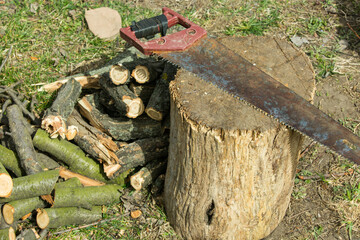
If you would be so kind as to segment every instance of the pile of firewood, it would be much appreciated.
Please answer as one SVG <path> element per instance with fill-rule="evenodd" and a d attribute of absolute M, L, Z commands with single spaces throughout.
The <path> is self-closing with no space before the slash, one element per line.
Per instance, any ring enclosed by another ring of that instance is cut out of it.
<path fill-rule="evenodd" d="M 134 189 L 139 190 L 153 184 L 153 193 L 158 193 L 164 180 L 169 139 L 168 130 L 169 94 L 168 85 L 170 80 L 174 79 L 177 69 L 169 63 L 143 55 L 133 48 L 128 48 L 103 67 L 85 73 L 72 76 L 43 86 L 40 90 L 49 92 L 57 90 L 56 98 L 40 119 L 34 112 L 34 102 L 29 103 L 16 89 L 17 84 L 8 87 L 0 86 L 0 98 L 2 99 L 0 161 L 0 239 L 14 239 L 19 221 L 29 218 L 36 219 L 37 227 L 42 229 L 39 236 L 35 230 L 20 231 L 23 239 L 39 239 L 46 235 L 46 229 L 72 224 L 84 224 L 97 221 L 102 218 L 103 206 L 120 200 L 121 190 L 128 181 Z"/>

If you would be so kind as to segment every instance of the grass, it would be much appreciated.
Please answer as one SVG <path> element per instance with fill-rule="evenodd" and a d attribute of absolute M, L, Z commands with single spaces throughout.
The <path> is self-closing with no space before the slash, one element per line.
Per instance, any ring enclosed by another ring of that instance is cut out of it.
<path fill-rule="evenodd" d="M 215 0 L 186 1 L 182 3 L 167 1 L 151 5 L 145 5 L 146 1 L 95 1 L 65 0 L 61 1 L 29 0 L 18 1 L 8 0 L 0 2 L 0 62 L 4 59 L 10 46 L 13 46 L 13 54 L 0 74 L 0 84 L 5 85 L 22 81 L 19 91 L 26 93 L 29 98 L 35 93 L 37 87 L 32 84 L 52 82 L 64 76 L 79 72 L 88 67 L 90 60 L 92 66 L 101 64 L 110 59 L 123 49 L 124 43 L 121 39 L 107 42 L 97 38 L 88 30 L 84 17 L 85 10 L 105 6 L 110 7 L 118 11 L 122 16 L 123 26 L 127 26 L 133 21 L 160 14 L 159 4 L 173 7 L 191 20 L 207 29 L 212 35 L 224 36 L 266 35 L 289 39 L 295 35 L 305 37 L 310 43 L 301 47 L 312 61 L 318 81 L 328 80 L 334 75 L 343 76 L 336 71 L 340 62 L 348 65 L 349 54 L 354 54 L 359 48 L 359 40 L 354 32 L 341 22 L 341 14 L 328 14 L 328 9 L 347 13 L 347 19 L 356 32 L 360 33 L 360 23 L 356 16 L 360 11 L 360 2 L 356 0 L 348 0 L 344 1 L 326 0 L 315 1 L 301 0 L 290 1 L 260 0 L 255 1 Z M 351 239 L 359 229 L 359 195 L 360 189 L 358 167 L 347 163 L 344 159 L 334 158 L 334 163 L 318 173 L 344 171 L 350 168 L 354 170 L 354 175 L 331 180 L 307 181 L 296 181 L 292 197 L 298 201 L 305 201 L 311 197 L 311 190 L 316 187 L 329 189 L 331 199 L 327 201 L 327 206 L 337 212 L 339 228 L 346 230 L 347 236 Z M 144 203 L 149 209 L 143 212 L 142 218 L 135 220 L 127 216 L 83 229 L 58 235 L 53 235 L 51 239 L 112 239 L 116 238 L 125 239 L 176 239 L 176 235 L 169 226 L 163 210 L 158 207 L 146 195 Z M 300 162 L 302 169 L 308 169 L 310 164 L 316 164 L 323 149 L 316 145 Z M 321 238 L 327 230 L 325 225 L 306 223 L 312 239 Z M 35 94 L 39 102 L 38 111 L 42 112 L 51 102 L 55 95 L 41 93 Z M 110 211 L 108 218 L 125 212 L 124 204 L 121 202 L 109 207 Z M 342 119 L 342 124 L 360 134 L 358 123 L 349 119 Z M 358 63 L 354 56 L 346 74 L 357 76 Z M 340 51 L 337 44 L 341 40 L 348 40 L 350 52 Z M 301 170 L 302 175 L 318 174 L 317 169 Z M 54 230 L 53 232 L 64 230 L 64 228 Z"/>

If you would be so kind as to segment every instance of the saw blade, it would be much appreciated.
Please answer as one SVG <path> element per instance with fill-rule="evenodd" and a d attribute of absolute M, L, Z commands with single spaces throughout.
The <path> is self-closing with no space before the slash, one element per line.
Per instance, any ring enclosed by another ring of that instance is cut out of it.
<path fill-rule="evenodd" d="M 213 84 L 238 99 L 248 103 L 270 115 L 286 125 L 297 130 L 341 155 L 360 165 L 360 138 L 291 90 L 265 73 L 254 65 L 213 38 L 205 37 L 186 50 L 173 52 L 153 52 L 157 55 L 182 68 L 197 75 L 202 79 Z"/>

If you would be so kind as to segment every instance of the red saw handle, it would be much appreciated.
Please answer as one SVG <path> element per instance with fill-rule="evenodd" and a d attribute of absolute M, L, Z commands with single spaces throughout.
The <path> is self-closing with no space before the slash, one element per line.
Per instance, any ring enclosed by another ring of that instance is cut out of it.
<path fill-rule="evenodd" d="M 145 42 L 141 41 L 136 35 L 136 31 L 132 29 L 133 25 L 125 28 L 120 28 L 120 36 L 129 43 L 134 46 L 144 54 L 149 55 L 154 52 L 175 51 L 180 51 L 184 50 L 188 48 L 198 40 L 205 36 L 206 36 L 206 30 L 197 25 L 190 21 L 186 18 L 179 14 L 168 8 L 164 7 L 162 10 L 163 14 L 157 17 L 151 19 L 146 20 L 139 21 L 151 25 L 146 27 L 153 29 L 149 31 L 156 31 L 153 33 L 162 33 L 162 35 L 166 35 L 166 29 L 178 24 L 186 28 L 178 32 Z M 161 16 L 165 19 L 165 23 L 162 21 Z M 137 23 L 132 23 L 135 25 Z"/>

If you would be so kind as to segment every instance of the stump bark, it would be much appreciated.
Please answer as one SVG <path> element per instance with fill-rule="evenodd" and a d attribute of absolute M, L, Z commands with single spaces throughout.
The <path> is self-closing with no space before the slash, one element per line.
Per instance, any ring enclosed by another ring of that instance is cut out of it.
<path fill-rule="evenodd" d="M 236 99 L 184 70 L 179 70 L 176 80 L 170 83 L 171 101 L 171 131 L 167 172 L 165 182 L 165 205 L 169 221 L 177 232 L 185 239 L 262 239 L 273 231 L 284 216 L 290 200 L 297 162 L 303 139 L 302 135 L 282 125 L 246 104 Z M 300 95 L 309 101 L 313 99 L 315 90 L 314 73 L 309 59 L 300 51 L 284 40 L 253 36 L 244 38 L 223 38 L 221 42 Z"/>

